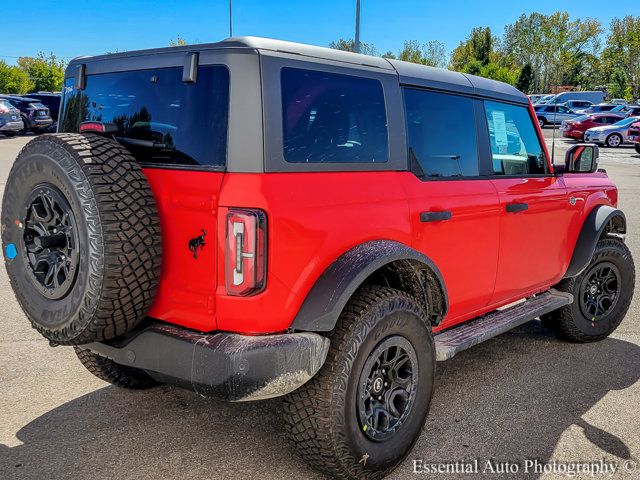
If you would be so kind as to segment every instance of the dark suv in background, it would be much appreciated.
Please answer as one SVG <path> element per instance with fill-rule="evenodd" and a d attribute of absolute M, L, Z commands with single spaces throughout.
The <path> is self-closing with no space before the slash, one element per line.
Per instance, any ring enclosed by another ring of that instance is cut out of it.
<path fill-rule="evenodd" d="M 40 92 L 36 93 L 31 93 L 23 96 L 23 97 L 33 99 L 38 101 L 48 108 L 52 119 L 54 124 L 57 123 L 59 114 L 61 98 L 61 94 L 53 92 Z"/>
<path fill-rule="evenodd" d="M 26 97 L 6 95 L 0 95 L 0 100 L 5 100 L 18 110 L 24 123 L 24 128 L 23 133 L 30 131 L 34 133 L 43 133 L 46 129 L 52 125 L 53 121 L 50 115 L 49 109 L 38 100 L 30 97 Z"/>

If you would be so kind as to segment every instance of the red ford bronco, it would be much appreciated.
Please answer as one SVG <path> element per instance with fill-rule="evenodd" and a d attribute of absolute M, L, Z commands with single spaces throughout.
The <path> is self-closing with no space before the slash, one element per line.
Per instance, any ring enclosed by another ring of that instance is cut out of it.
<path fill-rule="evenodd" d="M 635 269 L 625 241 L 626 217 L 617 207 L 617 188 L 598 165 L 598 148 L 580 143 L 569 150 L 564 165 L 552 165 L 528 98 L 509 85 L 456 72 L 328 49 L 257 38 L 235 38 L 218 43 L 77 58 L 68 65 L 58 133 L 34 138 L 18 155 L 7 182 L 2 207 L 2 235 L 5 263 L 14 292 L 32 325 L 54 345 L 72 345 L 81 362 L 96 376 L 121 387 L 146 388 L 163 381 L 232 402 L 284 396 L 285 425 L 296 449 L 312 465 L 339 478 L 380 479 L 407 456 L 423 427 L 432 395 L 436 362 L 537 317 L 564 338 L 577 343 L 601 340 L 613 332 L 625 316 L 634 291 Z"/>

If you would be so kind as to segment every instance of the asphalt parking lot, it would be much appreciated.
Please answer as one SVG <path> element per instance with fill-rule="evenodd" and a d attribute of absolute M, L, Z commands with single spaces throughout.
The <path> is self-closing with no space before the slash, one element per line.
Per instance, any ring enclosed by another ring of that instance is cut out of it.
<path fill-rule="evenodd" d="M 241 404 L 219 403 L 173 387 L 161 387 L 142 392 L 121 390 L 97 379 L 82 367 L 70 348 L 54 348 L 30 327 L 11 292 L 4 268 L 0 269 L 0 479 L 139 479 L 279 479 L 322 478 L 292 454 L 281 431 L 278 400 Z M 640 286 L 637 291 L 629 313 L 612 337 L 598 344 L 576 345 L 557 341 L 535 321 L 438 364 L 436 391 L 429 417 L 419 441 L 407 460 L 388 478 L 397 479 L 415 478 L 413 459 L 434 463 L 479 460 L 482 469 L 488 460 L 523 464 L 527 460 L 549 462 L 617 462 L 619 469 L 613 478 L 640 478 L 640 465 L 632 471 L 640 457 Z M 631 148 L 601 149 L 601 164 L 620 187 L 620 207 L 626 212 L 630 233 L 626 241 L 640 262 L 640 156 Z M 0 138 L 0 183 L 2 190 L 14 157 L 29 137 Z M 503 478 L 567 478 L 558 474 L 524 473 L 521 468 L 517 474 L 496 476 Z M 569 143 L 561 139 L 556 142 L 556 163 L 560 163 Z M 432 478 L 475 478 L 468 474 L 440 475 Z M 546 128 L 545 135 L 550 138 L 552 130 Z"/>

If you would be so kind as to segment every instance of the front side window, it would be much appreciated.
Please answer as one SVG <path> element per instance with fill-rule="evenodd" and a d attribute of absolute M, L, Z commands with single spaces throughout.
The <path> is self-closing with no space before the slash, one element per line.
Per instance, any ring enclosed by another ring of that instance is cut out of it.
<path fill-rule="evenodd" d="M 466 97 L 407 88 L 404 95 L 409 155 L 412 171 L 419 177 L 425 179 L 431 178 L 479 176 L 477 144 L 473 100 Z"/>
<path fill-rule="evenodd" d="M 82 122 L 99 122 L 113 125 L 117 130 L 116 139 L 128 149 L 138 161 L 144 164 L 223 167 L 226 160 L 228 112 L 229 108 L 229 72 L 225 66 L 199 66 L 196 84 L 187 84 L 182 81 L 182 67 L 109 73 L 87 76 L 85 90 L 79 91 L 73 88 L 73 78 L 67 79 L 60 125 L 62 132 L 78 132 Z"/>
<path fill-rule="evenodd" d="M 282 68 L 281 75 L 283 127 L 283 156 L 288 163 L 373 163 L 388 162 L 388 137 L 385 104 L 382 84 L 377 80 L 373 79 L 333 73 L 290 68 Z"/>
<path fill-rule="evenodd" d="M 520 175 L 543 174 L 548 173 L 547 161 L 528 110 L 526 107 L 485 100 L 484 104 L 490 137 L 494 175 Z"/>

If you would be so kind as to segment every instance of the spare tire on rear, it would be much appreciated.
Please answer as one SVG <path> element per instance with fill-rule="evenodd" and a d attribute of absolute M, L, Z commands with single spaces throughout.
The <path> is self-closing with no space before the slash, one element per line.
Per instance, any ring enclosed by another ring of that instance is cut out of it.
<path fill-rule="evenodd" d="M 130 153 L 116 141 L 93 134 L 64 134 L 43 135 L 29 142 L 17 156 L 6 183 L 1 214 L 4 259 L 11 285 L 18 301 L 34 327 L 54 344 L 75 345 L 111 339 L 121 335 L 133 328 L 144 318 L 154 299 L 159 281 L 161 261 L 161 240 L 159 218 L 153 194 L 140 167 Z"/>

